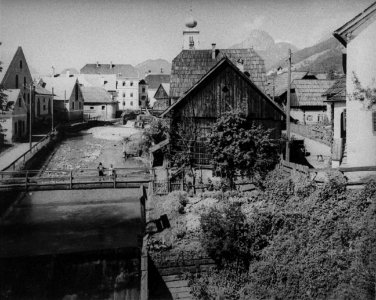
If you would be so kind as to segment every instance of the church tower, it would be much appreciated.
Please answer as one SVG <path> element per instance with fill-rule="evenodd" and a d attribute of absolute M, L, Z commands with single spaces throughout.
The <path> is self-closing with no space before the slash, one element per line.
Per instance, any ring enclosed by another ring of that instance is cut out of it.
<path fill-rule="evenodd" d="M 194 50 L 199 49 L 199 30 L 195 27 L 197 27 L 197 21 L 193 18 L 192 14 L 192 10 L 191 12 L 191 16 L 187 19 L 185 24 L 185 28 L 183 31 L 183 50 Z"/>

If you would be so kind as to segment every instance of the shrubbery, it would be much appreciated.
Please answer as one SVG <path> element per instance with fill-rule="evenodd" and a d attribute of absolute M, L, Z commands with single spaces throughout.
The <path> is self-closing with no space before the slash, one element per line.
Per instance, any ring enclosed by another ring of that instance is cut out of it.
<path fill-rule="evenodd" d="M 315 182 L 303 177 L 292 178 L 284 177 L 280 172 L 276 171 L 270 174 L 265 182 L 265 191 L 259 194 L 257 202 L 250 204 L 243 200 L 237 203 L 225 202 L 223 208 L 212 208 L 201 216 L 202 243 L 209 253 L 218 263 L 218 273 L 227 274 L 226 278 L 211 273 L 204 279 L 191 277 L 193 287 L 202 294 L 206 293 L 210 296 L 196 299 L 213 299 L 221 287 L 225 294 L 237 292 L 227 299 L 268 299 L 272 298 L 283 299 L 375 299 L 376 233 L 376 182 L 371 182 L 362 190 L 346 190 L 344 177 L 339 174 L 328 174 L 329 180 L 322 186 L 317 186 Z M 216 288 L 199 286 L 208 283 Z"/>

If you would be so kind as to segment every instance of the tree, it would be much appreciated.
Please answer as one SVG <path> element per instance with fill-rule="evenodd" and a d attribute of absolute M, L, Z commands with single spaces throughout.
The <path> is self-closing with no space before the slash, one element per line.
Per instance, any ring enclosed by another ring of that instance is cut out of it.
<path fill-rule="evenodd" d="M 145 150 L 150 148 L 153 144 L 157 144 L 168 138 L 170 129 L 166 119 L 154 118 L 150 124 L 150 127 L 146 128 L 144 132 L 143 133 L 143 141 Z"/>
<path fill-rule="evenodd" d="M 213 155 L 213 163 L 215 170 L 221 172 L 228 180 L 231 188 L 235 187 L 236 174 L 250 178 L 258 179 L 263 179 L 269 171 L 273 169 L 278 161 L 278 150 L 279 146 L 278 142 L 270 137 L 272 130 L 270 129 L 265 130 L 261 125 L 258 126 L 254 123 L 250 123 L 242 113 L 238 110 L 233 110 L 223 114 L 219 120 L 215 124 L 212 129 L 209 146 Z"/>

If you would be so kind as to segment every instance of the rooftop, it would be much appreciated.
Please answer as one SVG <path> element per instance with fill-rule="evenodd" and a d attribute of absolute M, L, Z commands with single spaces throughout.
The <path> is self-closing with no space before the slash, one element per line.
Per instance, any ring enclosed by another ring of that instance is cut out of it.
<path fill-rule="evenodd" d="M 55 94 L 54 100 L 65 100 L 69 99 L 74 87 L 77 80 L 77 78 L 73 77 L 42 77 L 42 79 L 41 79 L 45 84 L 44 88 L 48 90 L 52 90 L 53 87 L 54 89 L 54 96 Z"/>
<path fill-rule="evenodd" d="M 340 101 L 346 101 L 346 77 L 344 76 L 335 81 L 335 83 L 322 95 L 327 97 L 327 101 L 335 102 Z"/>
<path fill-rule="evenodd" d="M 158 88 L 161 83 L 170 83 L 170 75 L 161 73 L 162 74 L 149 74 L 145 76 L 145 81 L 148 85 L 148 89 L 150 90 L 154 90 L 158 89 Z"/>
<path fill-rule="evenodd" d="M 80 71 L 81 74 L 114 74 L 118 77 L 125 78 L 140 78 L 138 70 L 131 65 L 129 64 L 86 64 Z"/>
<path fill-rule="evenodd" d="M 291 88 L 295 90 L 296 97 L 291 97 L 291 106 L 323 106 L 325 105 L 324 101 L 326 100 L 326 96 L 322 95 L 334 84 L 334 80 L 300 79 L 300 80 L 297 79 L 292 82 Z"/>
<path fill-rule="evenodd" d="M 173 59 L 171 72 L 170 89 L 170 96 L 173 98 L 178 98 L 181 96 L 197 82 L 224 57 L 229 58 L 235 65 L 238 62 L 242 62 L 244 71 L 250 73 L 250 79 L 262 90 L 264 90 L 266 77 L 265 70 L 264 61 L 253 49 L 249 48 L 250 49 L 219 49 L 215 50 L 215 59 L 212 58 L 212 49 L 202 50 L 183 50 Z"/>
<path fill-rule="evenodd" d="M 98 87 L 90 87 L 83 86 L 81 89 L 84 101 L 84 103 L 112 103 L 115 101 L 113 101 L 111 96 L 104 88 Z"/>

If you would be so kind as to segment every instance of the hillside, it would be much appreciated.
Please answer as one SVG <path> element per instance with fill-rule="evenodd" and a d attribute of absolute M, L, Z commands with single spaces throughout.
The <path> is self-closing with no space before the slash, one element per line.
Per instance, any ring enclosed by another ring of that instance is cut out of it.
<path fill-rule="evenodd" d="M 313 46 L 302 49 L 297 51 L 293 51 L 292 60 L 294 70 L 299 71 L 326 72 L 330 70 L 334 70 L 338 72 L 342 72 L 342 47 L 340 43 L 333 37 L 332 37 L 324 41 L 320 42 Z M 272 66 L 272 68 L 287 67 L 287 63 L 284 58 L 282 59 Z"/>
<path fill-rule="evenodd" d="M 267 32 L 260 30 L 252 30 L 249 34 L 245 40 L 230 47 L 234 49 L 239 48 L 248 48 L 252 47 L 264 60 L 266 69 L 269 70 L 271 67 L 282 59 L 286 57 L 286 56 L 290 47 L 293 51 L 297 51 L 297 48 L 293 45 L 289 43 L 285 42 L 276 42 Z"/>
<path fill-rule="evenodd" d="M 161 68 L 164 74 L 170 74 L 171 70 L 171 63 L 164 59 L 157 59 L 151 60 L 153 59 L 149 59 L 145 61 L 136 65 L 135 68 L 139 71 L 141 76 L 142 76 L 146 73 L 161 73 Z"/>

